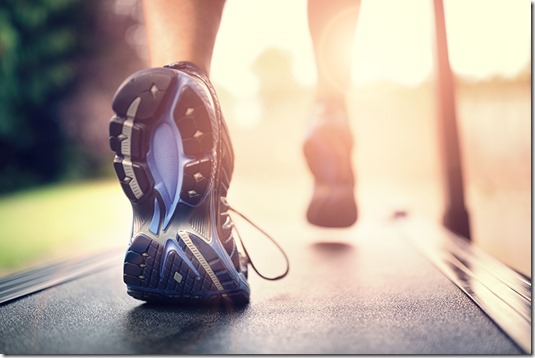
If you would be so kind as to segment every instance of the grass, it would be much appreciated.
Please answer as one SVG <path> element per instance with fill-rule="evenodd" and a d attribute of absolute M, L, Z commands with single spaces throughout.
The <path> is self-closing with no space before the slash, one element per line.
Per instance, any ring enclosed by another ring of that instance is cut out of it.
<path fill-rule="evenodd" d="M 101 180 L 95 181 L 53 185 L 0 197 L 0 274 L 5 274 L 28 267 L 63 258 L 74 257 L 104 248 L 126 244 L 130 228 L 130 205 L 124 196 L 116 180 Z"/>

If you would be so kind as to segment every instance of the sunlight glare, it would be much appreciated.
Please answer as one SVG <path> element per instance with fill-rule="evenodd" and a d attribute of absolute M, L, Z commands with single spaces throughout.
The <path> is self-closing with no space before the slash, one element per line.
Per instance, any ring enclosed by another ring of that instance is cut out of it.
<path fill-rule="evenodd" d="M 293 69 L 296 79 L 301 85 L 310 86 L 316 82 L 315 64 L 311 42 L 308 32 L 306 0 L 258 0 L 254 1 L 228 0 L 215 49 L 212 70 L 214 81 L 221 84 L 238 97 L 254 95 L 258 90 L 258 82 L 251 69 L 254 62 L 267 48 L 276 47 L 288 52 L 293 60 Z M 434 69 L 434 23 L 432 1 L 412 0 L 363 0 L 361 6 L 355 41 L 353 45 L 353 83 L 360 85 L 384 79 L 407 85 L 416 85 L 427 79 Z M 449 1 L 444 2 L 451 66 L 457 74 L 482 79 L 497 75 L 513 76 L 529 65 L 531 56 L 531 20 L 530 1 L 493 0 Z"/>
<path fill-rule="evenodd" d="M 352 77 L 354 84 L 361 85 L 383 79 L 389 80 L 408 85 L 415 85 L 426 79 L 432 71 L 432 2 L 415 0 L 394 1 L 390 0 L 362 1 L 361 11 L 354 44 L 353 69 Z"/>
<path fill-rule="evenodd" d="M 531 56 L 531 2 L 526 0 L 491 0 L 449 1 L 445 0 L 444 6 L 451 65 L 454 71 L 458 74 L 478 79 L 482 79 L 495 76 L 512 77 L 516 75 L 530 64 Z"/>

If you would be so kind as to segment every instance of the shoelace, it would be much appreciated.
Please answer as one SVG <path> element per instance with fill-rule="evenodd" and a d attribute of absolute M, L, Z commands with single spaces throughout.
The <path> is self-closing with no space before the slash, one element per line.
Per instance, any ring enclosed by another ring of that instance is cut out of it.
<path fill-rule="evenodd" d="M 282 255 L 286 263 L 286 267 L 285 271 L 281 274 L 277 276 L 273 277 L 269 277 L 261 274 L 253 262 L 236 227 L 234 226 L 235 231 L 243 249 L 244 253 L 247 258 L 248 262 L 257 274 L 261 277 L 266 280 L 275 281 L 284 278 L 288 274 L 290 266 L 289 260 L 287 254 L 271 235 L 269 235 L 266 231 L 262 229 L 243 214 L 230 206 L 228 206 L 229 211 L 234 213 L 239 216 L 251 225 L 261 233 L 267 238 L 275 245 Z"/>

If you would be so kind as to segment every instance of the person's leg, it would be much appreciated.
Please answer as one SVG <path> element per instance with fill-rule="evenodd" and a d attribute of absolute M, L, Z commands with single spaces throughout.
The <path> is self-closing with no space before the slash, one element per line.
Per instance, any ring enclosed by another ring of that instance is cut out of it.
<path fill-rule="evenodd" d="M 304 144 L 304 154 L 314 179 L 314 190 L 307 212 L 307 220 L 313 224 L 326 227 L 346 227 L 351 225 L 357 220 L 357 209 L 354 193 L 355 180 L 353 175 L 351 155 L 353 142 L 349 127 L 345 96 L 350 85 L 353 42 L 360 2 L 353 0 L 335 0 L 329 1 L 309 0 L 308 5 L 309 28 L 313 44 L 317 70 L 317 95 L 310 129 Z"/>
<path fill-rule="evenodd" d="M 150 53 L 150 63 L 153 68 L 178 61 L 187 61 L 193 63 L 207 74 L 209 74 L 215 40 L 219 27 L 224 6 L 225 0 L 212 0 L 208 3 L 199 2 L 199 0 L 144 0 L 143 5 L 145 24 Z"/>
<path fill-rule="evenodd" d="M 318 78 L 317 86 L 319 97 L 343 97 L 350 84 L 351 72 L 352 52 L 355 32 L 360 5 L 360 0 L 308 0 L 308 23 L 313 46 Z"/>
<path fill-rule="evenodd" d="M 215 92 L 208 77 L 213 48 L 223 6 L 223 0 L 213 0 L 209 3 L 196 0 L 147 0 L 144 5 L 153 68 L 138 71 L 122 83 L 114 97 L 112 107 L 116 115 L 112 118 L 109 129 L 111 149 L 115 152 L 114 167 L 124 192 L 132 204 L 134 218 L 131 241 L 125 259 L 123 278 L 130 295 L 145 301 L 204 302 L 220 301 L 243 304 L 249 300 L 246 259 L 238 252 L 233 233 L 226 196 L 233 170 L 233 149 Z"/>

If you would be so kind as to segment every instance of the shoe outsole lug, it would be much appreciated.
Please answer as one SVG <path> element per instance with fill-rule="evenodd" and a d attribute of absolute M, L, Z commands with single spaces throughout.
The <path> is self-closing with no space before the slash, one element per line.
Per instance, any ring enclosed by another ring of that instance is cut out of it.
<path fill-rule="evenodd" d="M 141 71 L 130 77 L 121 85 L 120 89 L 114 98 L 112 104 L 112 108 L 116 114 L 122 117 L 127 117 L 128 108 L 137 97 L 142 97 L 144 104 L 138 111 L 137 116 L 137 120 L 146 120 L 154 116 L 159 105 L 163 99 L 167 90 L 172 84 L 176 77 L 168 69 L 152 69 Z"/>

